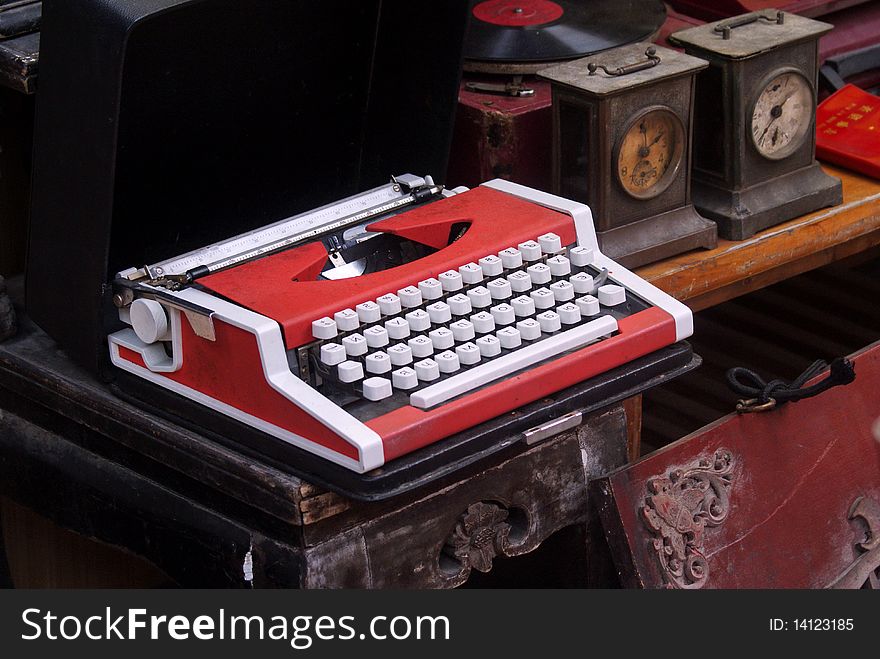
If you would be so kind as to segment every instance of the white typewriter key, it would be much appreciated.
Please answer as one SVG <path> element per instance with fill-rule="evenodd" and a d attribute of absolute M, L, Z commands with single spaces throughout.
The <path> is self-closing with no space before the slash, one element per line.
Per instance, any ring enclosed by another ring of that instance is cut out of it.
<path fill-rule="evenodd" d="M 402 343 L 389 347 L 386 351 L 390 359 L 392 365 L 397 366 L 402 366 L 410 364 L 413 359 L 413 352 L 408 345 Z"/>
<path fill-rule="evenodd" d="M 554 254 L 562 250 L 561 239 L 557 234 L 551 232 L 538 237 L 538 241 L 544 254 Z"/>
<path fill-rule="evenodd" d="M 427 279 L 419 282 L 418 287 L 421 292 L 424 299 L 428 300 L 437 299 L 441 297 L 443 293 L 442 284 L 438 279 L 432 278 Z"/>
<path fill-rule="evenodd" d="M 434 345 L 430 338 L 422 335 L 409 339 L 407 344 L 412 351 L 413 356 L 417 358 L 429 357 L 434 353 Z"/>
<path fill-rule="evenodd" d="M 418 378 L 415 370 L 409 367 L 405 367 L 392 372 L 392 383 L 394 388 L 407 390 L 414 388 L 418 385 Z"/>
<path fill-rule="evenodd" d="M 335 321 L 329 317 L 325 317 L 312 322 L 312 334 L 317 339 L 327 339 L 334 338 L 337 334 L 337 326 Z"/>
<path fill-rule="evenodd" d="M 450 348 L 454 345 L 454 337 L 452 332 L 449 328 L 441 327 L 429 332 L 429 337 L 434 345 L 435 350 L 442 350 Z"/>
<path fill-rule="evenodd" d="M 337 372 L 339 380 L 346 383 L 354 382 L 364 377 L 363 365 L 359 362 L 351 361 L 345 361 L 337 366 Z"/>
<path fill-rule="evenodd" d="M 449 305 L 443 302 L 437 302 L 425 307 L 429 315 L 431 322 L 435 324 L 441 324 L 451 320 L 452 313 Z"/>
<path fill-rule="evenodd" d="M 368 346 L 364 337 L 360 334 L 352 334 L 342 339 L 342 344 L 346 351 L 347 355 L 354 357 L 364 355 L 368 350 Z"/>
<path fill-rule="evenodd" d="M 492 255 L 488 255 L 488 256 L 481 258 L 478 263 L 482 270 L 485 276 L 496 276 L 501 274 L 503 270 L 503 265 L 501 260 L 498 256 Z"/>
<path fill-rule="evenodd" d="M 572 300 L 576 294 L 573 286 L 570 282 L 562 280 L 563 281 L 558 281 L 550 285 L 550 290 L 552 291 L 557 302 L 566 302 Z"/>
<path fill-rule="evenodd" d="M 513 327 L 507 327 L 496 333 L 496 335 L 502 347 L 506 349 L 513 349 L 518 348 L 521 344 L 521 332 L 517 329 Z"/>
<path fill-rule="evenodd" d="M 509 304 L 503 303 L 498 305 L 491 307 L 490 311 L 495 321 L 496 325 L 505 325 L 512 324 L 515 320 L 515 313 L 514 308 Z"/>
<path fill-rule="evenodd" d="M 356 307 L 357 315 L 362 323 L 366 323 L 375 322 L 379 320 L 381 316 L 380 308 L 378 304 L 372 301 L 368 301 L 357 305 Z"/>
<path fill-rule="evenodd" d="M 571 263 L 565 256 L 557 255 L 547 260 L 547 265 L 550 267 L 551 273 L 554 277 L 566 276 L 571 273 Z"/>
<path fill-rule="evenodd" d="M 479 283 L 483 278 L 483 272 L 480 266 L 472 262 L 459 267 L 459 271 L 465 284 L 470 284 Z"/>
<path fill-rule="evenodd" d="M 381 374 L 391 371 L 391 363 L 389 355 L 384 352 L 379 351 L 367 355 L 364 360 L 367 373 Z"/>
<path fill-rule="evenodd" d="M 500 340 L 496 336 L 489 335 L 478 338 L 475 342 L 480 351 L 481 356 L 487 358 L 493 357 L 500 354 L 502 348 Z"/>
<path fill-rule="evenodd" d="M 510 283 L 504 279 L 499 278 L 491 281 L 486 285 L 490 293 L 493 300 L 505 300 L 512 296 L 512 289 Z"/>
<path fill-rule="evenodd" d="M 422 302 L 422 293 L 416 286 L 408 286 L 398 291 L 398 295 L 403 306 L 409 308 L 418 307 Z"/>
<path fill-rule="evenodd" d="M 598 290 L 598 298 L 600 303 L 606 306 L 615 306 L 624 303 L 626 300 L 626 293 L 623 287 L 611 284 L 602 285 Z"/>
<path fill-rule="evenodd" d="M 511 305 L 517 317 L 526 317 L 534 315 L 536 309 L 534 301 L 531 297 L 525 296 L 520 296 L 511 300 Z"/>
<path fill-rule="evenodd" d="M 517 327 L 523 339 L 530 340 L 541 338 L 541 326 L 538 321 L 533 318 L 528 318 L 517 323 Z"/>
<path fill-rule="evenodd" d="M 594 281 L 591 275 L 584 273 L 577 273 L 570 278 L 569 281 L 573 287 L 576 294 L 591 294 L 594 287 Z"/>
<path fill-rule="evenodd" d="M 357 313 L 351 309 L 345 309 L 345 310 L 334 313 L 334 319 L 337 324 L 338 329 L 342 331 L 351 331 L 357 329 L 360 323 Z"/>
<path fill-rule="evenodd" d="M 547 288 L 541 288 L 531 292 L 531 298 L 534 302 L 536 309 L 547 309 L 552 308 L 555 304 L 555 297 L 552 291 Z"/>
<path fill-rule="evenodd" d="M 511 287 L 512 291 L 519 292 L 524 292 L 530 290 L 532 286 L 532 281 L 530 275 L 526 272 L 519 270 L 508 275 L 507 279 Z"/>
<path fill-rule="evenodd" d="M 542 253 L 540 244 L 532 240 L 519 244 L 518 247 L 524 261 L 536 261 L 541 259 Z"/>
<path fill-rule="evenodd" d="M 561 328 L 561 320 L 559 314 L 553 311 L 546 311 L 537 315 L 537 319 L 543 332 L 548 333 L 559 331 Z"/>
<path fill-rule="evenodd" d="M 423 331 L 429 329 L 431 325 L 430 316 L 425 310 L 418 309 L 407 313 L 405 317 L 412 331 Z"/>
<path fill-rule="evenodd" d="M 377 326 L 373 326 L 364 330 L 363 334 L 368 346 L 372 348 L 377 348 L 385 346 L 389 343 L 389 335 L 385 328 Z"/>
<path fill-rule="evenodd" d="M 330 366 L 338 365 L 347 359 L 345 348 L 341 345 L 337 343 L 328 343 L 321 346 L 321 362 Z"/>
<path fill-rule="evenodd" d="M 550 268 L 546 264 L 539 263 L 527 267 L 527 271 L 533 284 L 544 284 L 551 281 L 552 277 Z"/>
<path fill-rule="evenodd" d="M 381 400 L 392 396 L 392 382 L 385 378 L 372 377 L 365 380 L 362 385 L 364 398 L 373 401 Z"/>
<path fill-rule="evenodd" d="M 568 325 L 577 324 L 581 318 L 581 313 L 579 308 L 575 303 L 568 302 L 557 307 L 556 310 L 560 317 L 562 324 Z"/>
<path fill-rule="evenodd" d="M 401 312 L 401 303 L 400 298 L 396 295 L 389 293 L 378 298 L 377 302 L 380 308 L 381 314 L 387 316 L 396 314 Z"/>
<path fill-rule="evenodd" d="M 438 379 L 440 376 L 440 371 L 437 362 L 433 359 L 424 359 L 414 365 L 417 376 L 420 381 L 430 381 Z"/>
<path fill-rule="evenodd" d="M 492 299 L 490 291 L 484 286 L 478 286 L 467 291 L 467 295 L 469 298 L 473 307 L 478 308 L 482 308 L 490 306 L 492 303 Z"/>
<path fill-rule="evenodd" d="M 581 267 L 591 264 L 594 259 L 593 249 L 587 247 L 577 246 L 569 250 L 569 258 L 574 266 Z"/>
<path fill-rule="evenodd" d="M 461 289 L 463 285 L 461 274 L 454 270 L 450 270 L 440 274 L 438 278 L 444 291 L 449 292 L 453 292 Z"/>
<path fill-rule="evenodd" d="M 595 297 L 591 295 L 587 295 L 576 300 L 576 303 L 579 308 L 582 315 L 585 316 L 593 316 L 598 314 L 600 310 L 599 300 Z"/>
<path fill-rule="evenodd" d="M 512 247 L 499 251 L 499 257 L 501 258 L 502 264 L 505 269 L 511 269 L 519 267 L 523 265 L 522 255 L 518 249 Z"/>
<path fill-rule="evenodd" d="M 470 314 L 472 310 L 472 306 L 470 298 L 466 295 L 460 293 L 450 297 L 447 301 L 453 314 L 458 316 Z"/>
<path fill-rule="evenodd" d="M 385 329 L 387 332 L 390 339 L 402 339 L 408 337 L 410 334 L 410 325 L 405 319 L 397 317 L 389 320 L 385 322 Z"/>
<path fill-rule="evenodd" d="M 464 319 L 460 319 L 450 324 L 450 328 L 456 341 L 467 341 L 475 337 L 475 329 L 473 323 Z"/>
<path fill-rule="evenodd" d="M 491 332 L 495 330 L 495 321 L 493 315 L 485 310 L 471 316 L 470 320 L 474 327 L 477 333 L 484 334 Z"/>
<path fill-rule="evenodd" d="M 474 343 L 468 342 L 461 345 L 457 346 L 455 351 L 460 363 L 464 365 L 470 365 L 479 363 L 481 356 L 480 348 Z"/>
<path fill-rule="evenodd" d="M 460 366 L 459 358 L 456 353 L 449 350 L 447 350 L 434 357 L 434 360 L 437 364 L 441 373 L 451 373 L 459 370 Z"/>

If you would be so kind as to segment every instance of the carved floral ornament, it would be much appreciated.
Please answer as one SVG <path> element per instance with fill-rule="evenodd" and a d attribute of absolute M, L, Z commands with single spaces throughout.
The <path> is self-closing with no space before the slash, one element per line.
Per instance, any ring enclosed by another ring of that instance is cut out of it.
<path fill-rule="evenodd" d="M 444 552 L 453 557 L 461 564 L 463 570 L 475 569 L 485 573 L 491 571 L 493 560 L 496 556 L 505 555 L 510 545 L 509 535 L 512 527 L 508 522 L 509 512 L 495 502 L 479 502 L 470 505 L 459 519 L 444 548 Z"/>
<path fill-rule="evenodd" d="M 851 506 L 848 516 L 848 520 L 862 520 L 865 531 L 864 537 L 856 542 L 857 557 L 829 587 L 835 589 L 858 589 L 862 588 L 875 589 L 880 588 L 880 505 L 876 500 L 863 497 L 858 497 Z"/>
<path fill-rule="evenodd" d="M 651 541 L 668 588 L 699 589 L 708 581 L 708 565 L 703 553 L 704 532 L 707 528 L 716 527 L 724 522 L 730 510 L 729 497 L 734 461 L 730 452 L 725 449 L 718 449 L 711 458 L 704 458 L 685 468 L 672 470 L 665 476 L 654 477 L 647 482 L 648 493 L 640 510 L 643 521 L 654 536 Z"/>

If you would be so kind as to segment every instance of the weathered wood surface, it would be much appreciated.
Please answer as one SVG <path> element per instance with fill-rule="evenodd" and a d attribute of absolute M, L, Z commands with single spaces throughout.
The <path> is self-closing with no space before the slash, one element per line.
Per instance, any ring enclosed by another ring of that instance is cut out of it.
<path fill-rule="evenodd" d="M 482 466 L 390 500 L 370 504 L 350 501 L 151 414 L 114 396 L 107 387 L 79 370 L 25 316 L 20 333 L 0 345 L 0 492 L 68 529 L 148 559 L 179 585 L 200 586 L 447 587 L 464 583 L 473 569 L 491 569 L 493 553 L 506 557 L 531 552 L 560 529 L 586 525 L 596 516 L 588 511 L 587 480 L 626 462 L 628 420 L 622 403 L 588 416 L 578 429 L 530 447 L 518 445 Z M 565 547 L 564 562 L 582 567 L 590 554 L 585 543 Z"/>
<path fill-rule="evenodd" d="M 295 586 L 300 582 L 302 556 L 296 545 L 271 536 L 258 527 L 259 515 L 256 510 L 250 519 L 234 519 L 235 507 L 218 508 L 200 504 L 178 491 L 94 453 L 60 435 L 0 409 L 0 493 L 40 513 L 60 526 L 83 536 L 127 551 L 150 561 L 177 584 L 187 587 L 249 587 Z"/>
<path fill-rule="evenodd" d="M 844 201 L 841 205 L 821 210 L 765 230 L 744 241 L 720 240 L 715 250 L 698 250 L 637 269 L 639 275 L 696 310 L 700 310 L 779 281 L 880 245 L 880 182 L 848 171 L 825 165 L 824 171 L 843 180 Z"/>
<path fill-rule="evenodd" d="M 39 419 L 40 424 L 100 455 L 114 459 L 170 487 L 222 507 L 237 502 L 258 512 L 267 526 L 277 522 L 298 527 L 301 523 L 298 505 L 300 480 L 269 465 L 257 462 L 238 452 L 213 442 L 198 434 L 149 413 L 113 395 L 107 386 L 74 366 L 49 338 L 24 318 L 18 335 L 0 344 L 0 408 L 30 420 Z"/>
<path fill-rule="evenodd" d="M 40 515 L 6 497 L 0 497 L 0 520 L 2 527 L 0 546 L 4 545 L 8 559 L 5 563 L 0 549 L 0 573 L 8 564 L 10 573 L 14 574 L 16 588 L 160 588 L 173 584 L 168 576 L 146 561 L 130 553 L 90 539 L 62 528 Z M 4 584 L 0 577 L 0 588 Z"/>
<path fill-rule="evenodd" d="M 35 32 L 30 34 L 21 35 L 13 38 L 0 41 L 0 84 L 21 93 L 32 94 L 36 91 L 39 59 L 40 41 L 40 32 Z"/>
<path fill-rule="evenodd" d="M 306 551 L 304 583 L 305 587 L 406 588 L 456 587 L 466 582 L 472 571 L 490 572 L 494 561 L 533 552 L 551 535 L 570 525 L 589 526 L 596 518 L 586 495 L 589 480 L 626 463 L 627 437 L 627 418 L 621 405 L 577 428 L 453 485 L 427 494 L 422 499 L 364 516 L 355 526 L 345 527 L 343 514 L 304 528 Z M 554 557 L 575 566 L 586 560 L 590 571 L 587 545 L 567 546 L 563 556 Z"/>
<path fill-rule="evenodd" d="M 728 417 L 594 483 L 593 490 L 623 584 L 642 587 L 719 588 L 792 588 L 861 587 L 866 581 L 877 588 L 880 569 L 880 444 L 871 432 L 880 412 L 876 399 L 880 384 L 880 346 L 880 342 L 855 356 L 856 382 L 769 412 Z"/>
<path fill-rule="evenodd" d="M 15 332 L 17 328 L 16 315 L 10 299 L 7 294 L 7 290 L 5 281 L 2 275 L 0 275 L 0 342 L 12 336 Z"/>

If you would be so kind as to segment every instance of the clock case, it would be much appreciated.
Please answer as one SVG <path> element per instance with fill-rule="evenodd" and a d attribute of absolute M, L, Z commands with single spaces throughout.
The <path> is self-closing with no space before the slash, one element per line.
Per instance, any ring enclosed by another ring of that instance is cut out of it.
<path fill-rule="evenodd" d="M 700 216 L 692 204 L 690 184 L 693 96 L 696 73 L 707 66 L 702 60 L 672 50 L 642 42 L 621 47 L 545 69 L 538 74 L 551 82 L 553 113 L 553 192 L 590 205 L 603 252 L 627 267 L 635 267 L 698 248 L 714 248 L 717 242 L 717 231 L 714 223 Z M 626 132 L 636 117 L 651 109 L 669 109 L 681 120 L 685 141 L 677 171 L 668 187 L 652 199 L 636 198 L 625 191 L 617 175 L 617 151 Z M 646 51 L 653 47 L 660 62 L 652 66 Z M 588 68 L 591 63 L 598 66 L 594 74 Z M 612 75 L 623 67 L 623 74 Z"/>
<path fill-rule="evenodd" d="M 773 10 L 752 13 L 688 29 L 671 35 L 670 42 L 709 62 L 709 67 L 697 77 L 695 111 L 693 190 L 694 203 L 701 213 L 717 222 L 719 235 L 729 240 L 743 240 L 761 230 L 801 215 L 843 202 L 841 180 L 825 174 L 815 159 L 815 109 L 819 37 L 832 29 L 831 25 L 796 15 Z M 750 124 L 755 103 L 768 82 L 776 76 L 788 72 L 800 73 L 809 83 L 813 91 L 814 109 L 806 138 L 796 150 L 782 159 L 772 160 L 760 155 L 753 141 Z M 728 39 L 724 38 L 724 26 L 730 27 Z"/>

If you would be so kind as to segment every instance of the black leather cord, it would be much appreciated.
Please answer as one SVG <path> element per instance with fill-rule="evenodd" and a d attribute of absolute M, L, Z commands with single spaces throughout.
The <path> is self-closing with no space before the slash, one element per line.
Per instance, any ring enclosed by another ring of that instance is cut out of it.
<path fill-rule="evenodd" d="M 853 363 L 844 358 L 838 358 L 832 361 L 828 374 L 825 378 L 808 387 L 803 385 L 829 365 L 820 359 L 816 361 L 791 383 L 777 378 L 766 382 L 754 371 L 741 367 L 731 368 L 726 375 L 728 385 L 734 392 L 744 397 L 737 405 L 737 411 L 758 411 L 772 408 L 788 402 L 793 402 L 819 394 L 835 386 L 848 384 L 856 378 Z"/>

